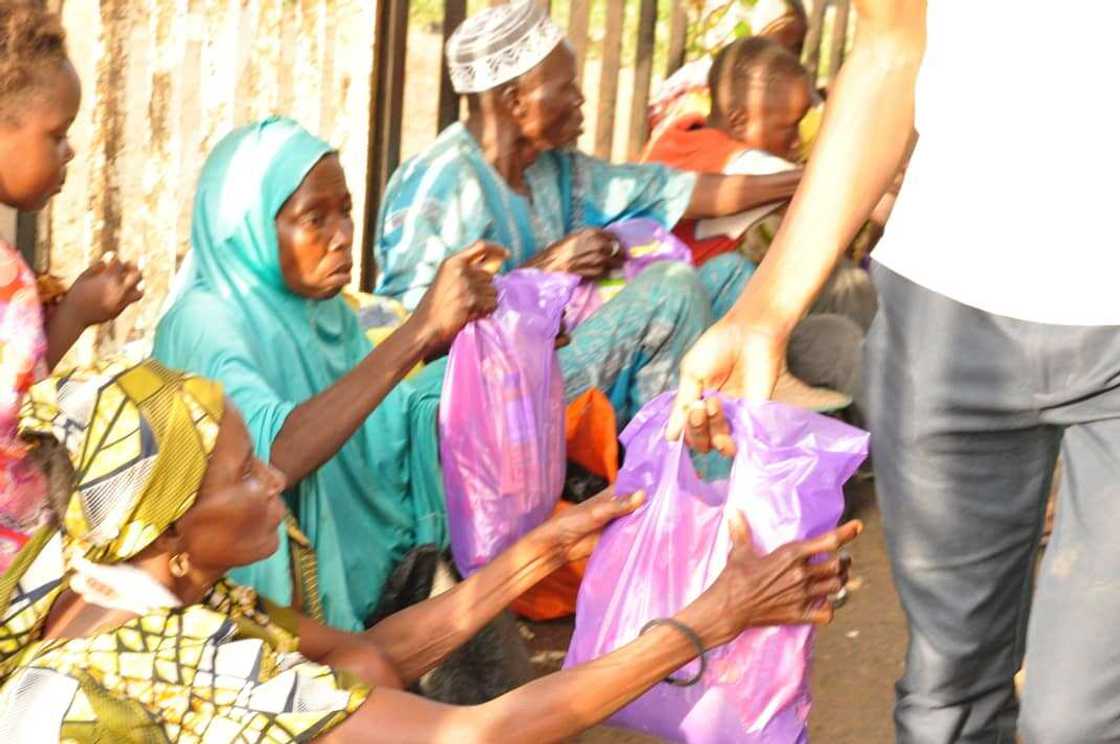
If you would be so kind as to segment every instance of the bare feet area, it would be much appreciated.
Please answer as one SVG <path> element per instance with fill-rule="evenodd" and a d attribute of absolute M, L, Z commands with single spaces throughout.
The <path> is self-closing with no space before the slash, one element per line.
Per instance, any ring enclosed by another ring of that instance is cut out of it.
<path fill-rule="evenodd" d="M 893 686 L 901 672 L 906 640 L 905 622 L 890 577 L 881 524 L 872 482 L 853 483 L 849 496 L 853 516 L 865 521 L 866 531 L 852 547 L 853 565 L 849 599 L 832 624 L 818 633 L 813 670 L 814 703 L 810 723 L 810 740 L 825 744 L 884 744 L 893 740 L 892 718 Z M 571 620 L 552 623 L 526 625 L 533 637 L 530 643 L 535 662 L 542 674 L 560 667 L 572 629 Z M 655 744 L 658 740 L 623 730 L 600 727 L 570 741 L 579 744 Z"/>

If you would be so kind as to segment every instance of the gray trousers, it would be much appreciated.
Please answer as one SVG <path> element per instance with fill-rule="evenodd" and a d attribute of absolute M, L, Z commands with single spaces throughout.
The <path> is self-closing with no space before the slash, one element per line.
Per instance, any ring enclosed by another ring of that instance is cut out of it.
<path fill-rule="evenodd" d="M 1120 739 L 1120 327 L 1047 326 L 996 316 L 949 300 L 876 265 L 873 270 L 881 304 L 865 345 L 865 403 L 871 430 L 878 490 L 895 581 L 911 628 L 904 675 L 897 685 L 896 720 L 898 742 L 974 742 L 1013 744 L 1016 730 L 1026 744 L 1086 744 Z M 1059 450 L 1064 462 L 1056 525 L 1032 596 L 1032 566 L 1043 524 L 1044 510 Z M 1026 683 L 1021 716 L 1012 681 L 1026 650 Z"/>

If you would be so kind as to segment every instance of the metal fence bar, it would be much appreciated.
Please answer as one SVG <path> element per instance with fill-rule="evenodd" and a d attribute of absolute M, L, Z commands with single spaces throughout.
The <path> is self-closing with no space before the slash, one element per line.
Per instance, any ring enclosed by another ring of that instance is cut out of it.
<path fill-rule="evenodd" d="M 821 48 L 825 15 L 829 0 L 814 0 L 809 19 L 809 26 L 805 46 L 805 65 L 808 70 L 812 80 L 815 84 L 819 76 Z"/>
<path fill-rule="evenodd" d="M 835 13 L 830 56 L 829 76 L 833 79 L 837 76 L 844 60 L 847 42 L 850 13 L 850 0 L 834 0 Z"/>
<path fill-rule="evenodd" d="M 376 280 L 375 248 L 377 236 L 376 229 L 384 187 L 400 160 L 404 91 L 405 69 L 407 54 L 409 0 L 380 0 L 375 41 L 372 90 L 370 110 L 370 145 L 367 173 L 367 201 L 364 219 L 361 278 L 361 289 L 371 291 Z"/>
<path fill-rule="evenodd" d="M 601 69 L 595 144 L 595 155 L 600 158 L 610 160 L 613 148 L 614 126 L 619 82 L 618 77 L 621 64 L 622 36 L 625 14 L 625 3 L 620 0 L 607 0 L 607 9 L 606 30 L 601 51 Z"/>
<path fill-rule="evenodd" d="M 657 0 L 641 0 L 634 78 L 634 90 L 631 110 L 628 149 L 629 160 L 637 160 L 648 136 L 648 122 L 647 111 L 652 81 L 653 59 L 656 44 Z"/>
<path fill-rule="evenodd" d="M 666 72 L 666 79 L 684 65 L 686 47 L 688 18 L 684 2 L 680 0 L 668 0 L 671 4 L 670 31 Z"/>
<path fill-rule="evenodd" d="M 441 63 L 441 84 L 438 115 L 437 133 L 458 120 L 460 112 L 460 98 L 453 89 L 447 67 L 445 53 L 446 42 L 454 31 L 463 21 L 466 15 L 466 0 L 445 0 L 442 30 Z"/>
<path fill-rule="evenodd" d="M 571 0 L 567 36 L 575 52 L 577 63 L 577 81 L 582 84 L 584 66 L 588 50 L 590 14 L 590 0 Z"/>
<path fill-rule="evenodd" d="M 38 215 L 22 212 L 18 212 L 16 218 L 16 227 L 15 240 L 17 248 L 28 265 L 36 269 L 40 267 L 39 257 L 37 253 L 38 233 Z"/>

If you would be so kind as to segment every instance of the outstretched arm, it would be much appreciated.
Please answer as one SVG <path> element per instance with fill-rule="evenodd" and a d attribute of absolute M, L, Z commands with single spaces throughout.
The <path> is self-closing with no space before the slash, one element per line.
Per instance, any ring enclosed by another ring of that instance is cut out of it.
<path fill-rule="evenodd" d="M 388 657 L 407 685 L 443 661 L 450 653 L 472 637 L 518 597 L 565 564 L 589 556 L 602 528 L 611 521 L 632 511 L 641 503 L 641 495 L 617 500 L 610 489 L 594 499 L 562 513 L 531 532 L 474 575 L 442 594 L 396 613 L 365 633 Z"/>
<path fill-rule="evenodd" d="M 698 650 L 679 629 L 657 624 L 645 634 L 613 652 L 594 661 L 541 678 L 483 705 L 468 707 L 441 705 L 397 690 L 376 688 L 360 709 L 322 740 L 328 742 L 466 744 L 505 741 L 557 742 L 597 724 L 697 656 Z M 697 634 L 705 650 L 730 642 L 747 627 L 829 622 L 833 608 L 823 598 L 844 585 L 848 567 L 835 551 L 858 535 L 861 525 L 852 522 L 820 537 L 787 545 L 766 556 L 757 555 L 751 546 L 749 529 L 742 516 L 732 516 L 730 521 L 733 549 L 723 574 L 702 596 L 674 617 Z"/>
<path fill-rule="evenodd" d="M 670 434 L 675 435 L 687 426 L 690 439 L 704 440 L 708 419 L 698 401 L 703 389 L 719 389 L 757 399 L 768 398 L 781 370 L 790 333 L 825 282 L 835 262 L 884 193 L 897 171 L 913 128 L 915 84 L 925 46 L 926 0 L 855 0 L 860 18 L 855 48 L 842 69 L 829 102 L 821 135 L 804 177 L 769 253 L 730 313 L 701 338 L 682 364 L 681 386 Z"/>
<path fill-rule="evenodd" d="M 698 219 L 728 216 L 770 203 L 788 199 L 794 194 L 802 177 L 803 171 L 800 168 L 770 175 L 735 175 L 703 174 L 699 175 L 688 207 L 683 216 L 687 219 Z"/>

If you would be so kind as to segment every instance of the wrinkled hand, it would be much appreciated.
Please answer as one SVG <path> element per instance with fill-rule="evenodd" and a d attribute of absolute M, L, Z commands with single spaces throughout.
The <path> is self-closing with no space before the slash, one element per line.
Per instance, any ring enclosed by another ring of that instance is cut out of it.
<path fill-rule="evenodd" d="M 413 314 L 412 321 L 418 323 L 428 343 L 430 353 L 438 353 L 446 350 L 459 332 L 467 323 L 491 314 L 497 306 L 497 291 L 493 283 L 493 277 L 509 253 L 495 244 L 478 241 L 442 263 L 432 284 Z"/>
<path fill-rule="evenodd" d="M 679 389 L 667 430 L 667 439 L 676 441 L 683 433 L 689 445 L 702 453 L 714 448 L 726 456 L 733 456 L 735 451 L 728 427 L 717 399 L 701 400 L 705 391 L 718 391 L 728 395 L 757 401 L 769 399 L 780 376 L 785 368 L 788 339 L 772 332 L 725 318 L 714 325 L 700 338 L 682 360 Z"/>
<path fill-rule="evenodd" d="M 613 488 L 609 488 L 587 501 L 573 506 L 555 515 L 539 528 L 545 541 L 559 550 L 565 562 L 581 560 L 591 555 L 604 528 L 613 521 L 636 510 L 644 502 L 644 494 L 640 492 L 621 498 L 615 496 Z"/>
<path fill-rule="evenodd" d="M 723 642 L 729 641 L 750 627 L 790 624 L 826 624 L 832 621 L 834 610 L 827 597 L 840 591 L 847 584 L 850 559 L 839 553 L 841 547 L 855 539 L 862 530 L 862 522 L 852 521 L 818 537 L 789 543 L 764 556 L 757 553 L 751 541 L 750 529 L 744 516 L 736 511 L 727 518 L 733 546 L 725 570 L 699 601 L 708 601 L 712 618 L 722 618 L 727 623 L 718 634 Z"/>
<path fill-rule="evenodd" d="M 62 305 L 84 328 L 115 319 L 129 306 L 143 297 L 142 273 L 133 263 L 119 260 L 114 253 L 109 253 L 93 264 L 77 278 L 62 300 Z"/>
<path fill-rule="evenodd" d="M 528 262 L 525 267 L 546 271 L 572 273 L 588 279 L 601 278 L 614 269 L 621 267 L 625 260 L 625 254 L 620 244 L 614 236 L 602 230 L 587 228 L 573 233 L 554 244 Z"/>

